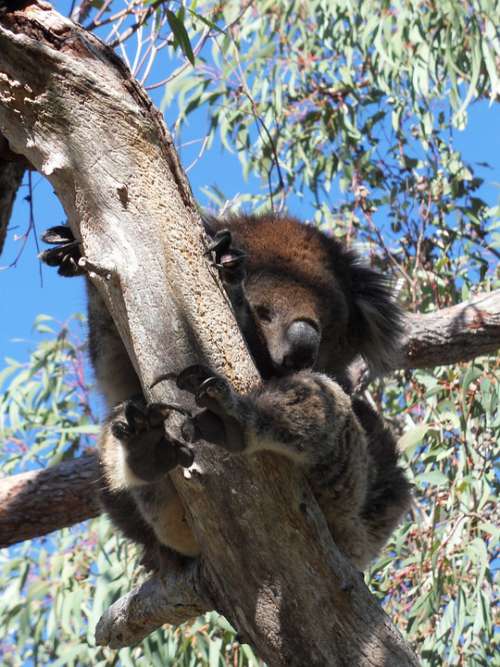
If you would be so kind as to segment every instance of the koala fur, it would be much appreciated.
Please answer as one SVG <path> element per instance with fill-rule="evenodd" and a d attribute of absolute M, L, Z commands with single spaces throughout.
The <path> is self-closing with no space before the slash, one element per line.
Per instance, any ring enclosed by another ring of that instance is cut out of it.
<path fill-rule="evenodd" d="M 375 557 L 410 504 L 410 487 L 399 465 L 395 438 L 374 410 L 359 398 L 351 398 L 347 367 L 359 353 L 375 371 L 389 367 L 396 350 L 401 329 L 401 314 L 386 278 L 363 263 L 355 253 L 336 240 L 291 217 L 237 215 L 222 220 L 206 219 L 206 230 L 212 238 L 216 262 L 239 325 L 263 379 L 261 387 L 245 396 L 236 394 L 225 379 L 203 366 L 189 367 L 176 378 L 179 387 L 195 395 L 200 411 L 187 419 L 183 433 L 186 442 L 195 443 L 200 437 L 245 455 L 268 449 L 291 459 L 302 468 L 323 511 L 336 544 L 360 570 Z M 147 567 L 157 569 L 168 549 L 187 557 L 197 556 L 200 550 L 186 521 L 183 508 L 167 472 L 178 463 L 189 466 L 191 453 L 185 443 L 166 442 L 162 426 L 167 413 L 160 404 L 145 405 L 140 384 L 113 322 L 93 285 L 88 280 L 89 348 L 96 379 L 111 411 L 100 434 L 99 449 L 103 473 L 102 502 L 115 524 L 132 540 L 143 545 Z M 44 240 L 58 246 L 45 252 L 42 258 L 65 275 L 77 275 L 79 250 L 67 227 L 49 229 Z"/>

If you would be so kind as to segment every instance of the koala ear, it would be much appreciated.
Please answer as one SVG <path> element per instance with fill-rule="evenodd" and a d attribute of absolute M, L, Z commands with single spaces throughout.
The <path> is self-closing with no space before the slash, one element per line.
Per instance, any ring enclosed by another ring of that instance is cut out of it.
<path fill-rule="evenodd" d="M 202 211 L 201 215 L 201 219 L 205 233 L 211 238 L 213 238 L 220 227 L 220 223 L 218 221 L 216 217 Z"/>
<path fill-rule="evenodd" d="M 360 353 L 370 367 L 376 372 L 380 372 L 388 370 L 392 367 L 398 357 L 400 340 L 403 332 L 403 312 L 396 300 L 393 283 L 377 271 L 365 265 L 358 256 L 351 253 L 351 294 L 353 310 L 351 323 L 357 339 Z"/>

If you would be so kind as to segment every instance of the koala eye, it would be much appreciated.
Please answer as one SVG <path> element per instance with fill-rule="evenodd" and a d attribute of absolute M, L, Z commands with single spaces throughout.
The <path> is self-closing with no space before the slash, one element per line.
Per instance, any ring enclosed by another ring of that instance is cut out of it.
<path fill-rule="evenodd" d="M 272 318 L 272 316 L 270 308 L 264 305 L 258 305 L 255 307 L 255 311 L 258 318 L 262 321 L 267 322 L 271 322 Z"/>

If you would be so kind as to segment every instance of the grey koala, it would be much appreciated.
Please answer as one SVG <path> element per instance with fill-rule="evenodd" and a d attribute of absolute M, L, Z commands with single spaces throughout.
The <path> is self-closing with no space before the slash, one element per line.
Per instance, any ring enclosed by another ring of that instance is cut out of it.
<path fill-rule="evenodd" d="M 204 438 L 235 453 L 246 454 L 267 450 L 286 456 L 302 467 L 328 523 L 336 544 L 360 570 L 376 556 L 411 503 L 411 488 L 399 464 L 395 439 L 376 412 L 364 401 L 352 396 L 346 368 L 359 353 L 375 371 L 388 367 L 396 351 L 403 317 L 387 280 L 337 240 L 289 216 L 253 216 L 239 215 L 220 220 L 213 218 L 205 220 L 205 228 L 212 241 L 210 247 L 241 330 L 263 380 L 259 388 L 244 396 L 235 393 L 226 379 L 201 364 L 179 372 L 176 385 L 195 396 L 199 411 L 186 415 L 182 441 L 165 440 L 163 424 L 173 406 L 145 403 L 138 379 L 108 311 L 94 287 L 88 282 L 89 349 L 97 381 L 111 411 L 103 426 L 98 446 L 103 470 L 101 497 L 104 508 L 127 537 L 144 546 L 144 564 L 151 569 L 161 569 L 173 552 L 183 557 L 196 557 L 200 550 L 185 518 L 183 507 L 167 473 L 176 465 L 190 466 L 196 441 Z M 67 226 L 48 229 L 43 240 L 56 246 L 44 252 L 42 258 L 65 276 L 79 275 L 80 248 Z"/>

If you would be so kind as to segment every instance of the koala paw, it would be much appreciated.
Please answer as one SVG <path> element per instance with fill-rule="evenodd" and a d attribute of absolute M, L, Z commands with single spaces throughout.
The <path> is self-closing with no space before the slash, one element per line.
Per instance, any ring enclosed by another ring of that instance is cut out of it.
<path fill-rule="evenodd" d="M 121 443 L 127 454 L 127 463 L 136 476 L 145 481 L 154 481 L 178 465 L 188 467 L 192 464 L 194 457 L 192 450 L 185 444 L 174 439 L 165 437 L 163 424 L 173 410 L 189 415 L 190 413 L 179 406 L 165 403 L 156 403 L 146 404 L 143 398 L 126 401 L 117 408 L 110 425 L 111 432 Z"/>
<path fill-rule="evenodd" d="M 223 377 L 215 373 L 209 368 L 205 366 L 196 364 L 188 367 L 177 376 L 176 383 L 179 389 L 193 394 L 197 405 L 208 409 L 217 414 L 224 415 L 231 411 L 233 403 L 233 393 L 229 382 Z"/>
<path fill-rule="evenodd" d="M 41 252 L 39 256 L 43 262 L 52 267 L 58 267 L 58 274 L 67 278 L 84 274 L 83 268 L 78 264 L 81 257 L 80 242 L 75 239 L 69 226 L 59 225 L 46 230 L 42 237 L 43 241 L 56 247 Z"/>
<path fill-rule="evenodd" d="M 232 247 L 232 238 L 230 230 L 220 230 L 214 235 L 213 240 L 208 247 L 208 251 L 213 254 L 214 260 L 213 264 L 219 271 L 222 280 L 227 283 L 232 284 L 242 283 L 246 275 L 245 262 L 246 256 L 244 252 L 238 249 Z"/>
<path fill-rule="evenodd" d="M 237 452 L 245 449 L 244 428 L 238 417 L 238 397 L 233 391 L 228 381 L 223 377 L 215 373 L 208 367 L 201 365 L 194 365 L 187 368 L 177 376 L 176 381 L 178 388 L 193 394 L 197 405 L 206 409 L 185 421 L 182 428 L 183 438 L 188 442 L 194 442 L 200 438 L 223 447 L 229 451 Z"/>

